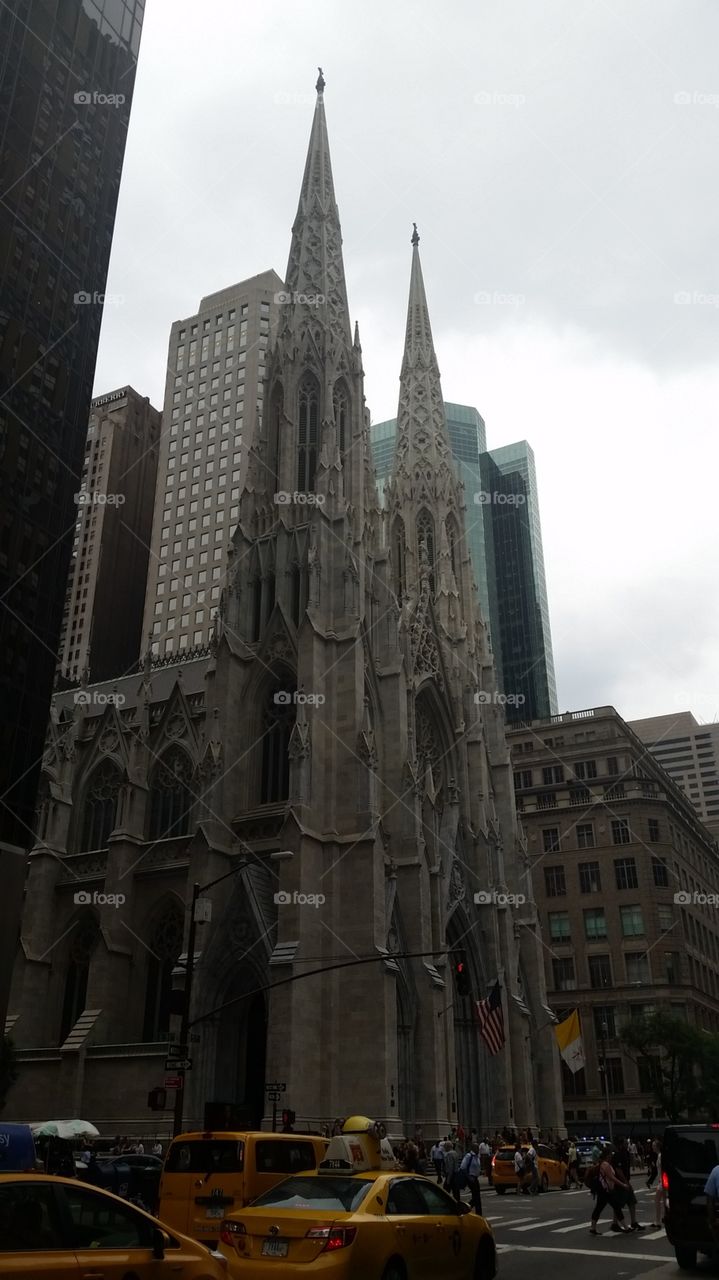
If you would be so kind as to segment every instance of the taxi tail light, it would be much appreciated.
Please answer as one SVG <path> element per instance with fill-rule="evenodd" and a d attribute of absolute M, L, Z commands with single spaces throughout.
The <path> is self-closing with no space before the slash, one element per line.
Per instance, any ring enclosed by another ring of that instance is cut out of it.
<path fill-rule="evenodd" d="M 491 1164 L 492 1168 L 494 1168 L 496 1164 L 496 1155 L 493 1155 L 491 1160 Z"/>
<path fill-rule="evenodd" d="M 228 1220 L 224 1220 L 221 1225 L 220 1232 L 220 1240 L 226 1245 L 235 1247 L 238 1243 L 237 1236 L 246 1236 L 246 1229 L 243 1223 Z"/>
<path fill-rule="evenodd" d="M 668 1192 L 669 1188 L 669 1177 L 666 1172 L 662 1172 L 661 1179 L 662 1187 L 665 1192 Z"/>
<path fill-rule="evenodd" d="M 307 1239 L 324 1240 L 323 1252 L 333 1252 L 351 1245 L 357 1233 L 357 1227 L 339 1227 L 332 1224 L 310 1228 L 305 1235 Z"/>

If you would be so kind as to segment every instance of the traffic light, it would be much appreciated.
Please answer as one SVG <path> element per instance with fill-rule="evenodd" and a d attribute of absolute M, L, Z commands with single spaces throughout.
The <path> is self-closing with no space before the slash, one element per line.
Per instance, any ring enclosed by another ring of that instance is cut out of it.
<path fill-rule="evenodd" d="M 167 1092 L 165 1088 L 157 1087 L 151 1090 L 148 1095 L 148 1100 L 147 1104 L 150 1109 L 155 1111 L 164 1110 L 166 1107 Z"/>
<path fill-rule="evenodd" d="M 290 1131 L 295 1122 L 295 1111 L 291 1109 L 284 1109 L 282 1112 L 282 1125 L 284 1131 Z"/>
<path fill-rule="evenodd" d="M 454 969 L 456 992 L 459 997 L 467 997 L 471 995 L 471 982 L 465 954 L 464 951 L 458 951 L 454 953 Z"/>

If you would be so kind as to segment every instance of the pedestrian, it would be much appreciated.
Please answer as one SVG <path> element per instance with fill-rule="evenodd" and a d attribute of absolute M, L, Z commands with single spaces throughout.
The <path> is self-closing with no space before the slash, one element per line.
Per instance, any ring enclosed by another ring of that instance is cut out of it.
<path fill-rule="evenodd" d="M 605 1207 L 609 1204 L 613 1211 L 613 1219 L 610 1230 L 627 1233 L 630 1229 L 624 1224 L 622 1211 L 615 1189 L 618 1185 L 618 1178 L 609 1159 L 611 1149 L 608 1145 L 602 1152 L 600 1160 L 591 1167 L 587 1175 L 587 1184 L 595 1199 L 595 1204 L 590 1220 L 590 1234 L 598 1236 L 597 1223 Z"/>
<path fill-rule="evenodd" d="M 444 1148 L 438 1140 L 431 1149 L 430 1158 L 434 1167 L 437 1179 L 437 1183 L 441 1183 L 444 1179 Z"/>
<path fill-rule="evenodd" d="M 482 1215 L 482 1210 L 480 1180 L 481 1164 L 479 1152 L 479 1144 L 474 1142 L 464 1157 L 460 1166 L 461 1170 L 466 1176 L 473 1208 L 476 1213 Z"/>
<path fill-rule="evenodd" d="M 518 1195 L 521 1190 L 524 1194 L 528 1194 L 528 1187 L 526 1184 L 525 1159 L 520 1142 L 518 1139 L 515 1143 L 514 1164 L 514 1169 L 517 1180 L 516 1194 Z"/>
<path fill-rule="evenodd" d="M 644 1226 L 637 1222 L 636 1213 L 636 1196 L 631 1185 L 631 1159 L 627 1139 L 621 1138 L 611 1160 L 612 1165 L 620 1184 L 617 1190 L 617 1197 L 621 1204 L 629 1208 L 630 1214 L 630 1229 L 636 1231 L 645 1230 Z"/>
<path fill-rule="evenodd" d="M 662 1173 L 662 1161 L 661 1142 L 658 1143 L 659 1148 L 657 1154 L 657 1184 L 654 1199 L 654 1223 L 655 1229 L 660 1229 L 663 1225 L 666 1206 L 666 1191 L 663 1184 Z"/>
<path fill-rule="evenodd" d="M 161 1141 L 157 1140 L 153 1146 L 152 1151 L 153 1156 L 161 1158 L 163 1153 L 163 1149 Z"/>
<path fill-rule="evenodd" d="M 569 1184 L 573 1183 L 579 1187 L 578 1164 L 578 1156 L 577 1147 L 575 1142 L 572 1138 L 568 1144 L 567 1155 L 567 1180 Z"/>
<path fill-rule="evenodd" d="M 453 1196 L 457 1204 L 461 1203 L 459 1171 L 459 1156 L 451 1140 L 447 1139 L 444 1144 L 445 1176 L 444 1189 Z"/>
<path fill-rule="evenodd" d="M 647 1181 L 646 1186 L 650 1189 L 657 1176 L 657 1166 L 659 1151 L 659 1144 L 655 1139 L 651 1144 L 649 1150 L 647 1164 Z"/>
<path fill-rule="evenodd" d="M 405 1146 L 403 1161 L 403 1166 L 406 1172 L 416 1173 L 420 1173 L 420 1165 L 418 1147 L 412 1140 L 408 1140 Z"/>
<path fill-rule="evenodd" d="M 530 1131 L 528 1142 L 528 1147 L 524 1157 L 525 1172 L 530 1173 L 530 1183 L 529 1190 L 531 1194 L 536 1195 L 540 1192 L 540 1186 L 538 1168 L 538 1154 Z"/>
<path fill-rule="evenodd" d="M 478 1149 L 482 1168 L 488 1180 L 489 1185 L 492 1186 L 492 1152 L 491 1147 L 486 1137 L 478 1144 Z"/>

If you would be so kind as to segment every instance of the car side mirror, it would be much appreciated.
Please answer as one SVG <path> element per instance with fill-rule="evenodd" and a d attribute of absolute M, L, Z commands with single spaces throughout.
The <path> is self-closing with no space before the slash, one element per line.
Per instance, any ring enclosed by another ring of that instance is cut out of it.
<path fill-rule="evenodd" d="M 463 1216 L 471 1212 L 472 1205 L 462 1201 L 457 1207 L 457 1211 L 459 1216 Z"/>
<path fill-rule="evenodd" d="M 165 1255 L 165 1249 L 170 1242 L 169 1236 L 161 1228 L 156 1227 L 153 1232 L 153 1257 L 158 1260 L 163 1260 Z"/>

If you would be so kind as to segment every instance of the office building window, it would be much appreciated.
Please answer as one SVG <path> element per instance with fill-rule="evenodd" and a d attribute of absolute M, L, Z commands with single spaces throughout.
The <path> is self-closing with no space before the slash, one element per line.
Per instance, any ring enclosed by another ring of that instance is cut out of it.
<path fill-rule="evenodd" d="M 567 942 L 570 938 L 570 922 L 568 912 L 550 912 L 548 917 L 549 921 L 550 938 L 556 942 Z"/>
<path fill-rule="evenodd" d="M 625 953 L 626 977 L 628 983 L 648 983 L 651 979 L 648 956 L 647 952 Z"/>
<path fill-rule="evenodd" d="M 611 964 L 609 955 L 590 955 L 588 958 L 588 966 L 590 985 L 591 989 L 606 989 L 612 986 Z"/>
<path fill-rule="evenodd" d="M 654 885 L 657 887 L 668 887 L 669 881 L 669 877 L 668 868 L 665 860 L 660 858 L 652 857 L 652 868 Z"/>
<path fill-rule="evenodd" d="M 620 907 L 620 918 L 622 930 L 623 937 L 643 936 L 645 931 L 644 926 L 642 908 L 638 905 Z"/>
<path fill-rule="evenodd" d="M 543 830 L 542 834 L 543 838 L 543 848 L 545 852 L 558 851 L 560 847 L 560 835 L 558 827 L 551 827 Z"/>
<path fill-rule="evenodd" d="M 572 990 L 576 988 L 576 979 L 575 975 L 574 962 L 572 958 L 553 958 L 552 962 L 553 972 L 553 984 L 555 989 L 561 991 Z"/>
<path fill-rule="evenodd" d="M 635 858 L 614 859 L 616 885 L 619 890 L 638 888 L 638 879 Z"/>
<path fill-rule="evenodd" d="M 616 845 L 628 844 L 631 840 L 631 836 L 628 819 L 614 819 L 611 824 L 612 834 L 612 842 Z"/>
<path fill-rule="evenodd" d="M 547 896 L 562 896 L 566 895 L 566 887 L 565 870 L 563 865 L 544 867 L 545 891 Z"/>
<path fill-rule="evenodd" d="M 577 825 L 577 847 L 581 849 L 586 848 L 593 848 L 595 844 L 593 825 L 592 823 L 581 823 Z"/>
<path fill-rule="evenodd" d="M 601 880 L 600 867 L 598 862 L 579 863 L 579 875 L 580 891 L 583 893 L 592 893 L 601 892 Z"/>
<path fill-rule="evenodd" d="M 588 941 L 604 940 L 607 936 L 606 922 L 605 913 L 603 908 L 594 908 L 592 909 L 585 909 L 583 913 L 584 917 L 585 936 Z"/>

